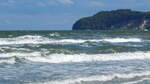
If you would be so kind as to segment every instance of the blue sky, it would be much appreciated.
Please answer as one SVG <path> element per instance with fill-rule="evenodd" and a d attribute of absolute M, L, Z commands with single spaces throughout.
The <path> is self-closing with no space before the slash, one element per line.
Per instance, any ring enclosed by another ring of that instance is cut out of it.
<path fill-rule="evenodd" d="M 74 22 L 80 18 L 83 17 L 90 16 L 100 11 L 105 10 L 125 9 L 130 9 L 144 11 L 150 11 L 150 0 L 0 0 L 0 30 L 71 30 L 71 28 Z"/>

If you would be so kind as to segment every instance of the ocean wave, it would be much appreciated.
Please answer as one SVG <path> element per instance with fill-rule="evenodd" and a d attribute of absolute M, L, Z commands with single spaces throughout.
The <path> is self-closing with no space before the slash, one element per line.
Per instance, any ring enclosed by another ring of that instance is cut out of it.
<path fill-rule="evenodd" d="M 0 49 L 0 51 L 3 51 L 4 52 L 8 50 L 17 51 L 31 51 L 31 49 L 23 48 L 18 48 L 7 46 L 1 46 Z"/>
<path fill-rule="evenodd" d="M 104 39 L 103 41 L 115 43 L 124 42 L 142 42 L 142 39 L 136 38 L 114 38 L 110 39 Z"/>
<path fill-rule="evenodd" d="M 6 45 L 19 44 L 37 44 L 48 43 L 50 42 L 46 42 L 50 39 L 40 36 L 36 36 L 28 35 L 24 35 L 26 36 L 21 36 L 13 38 L 0 38 L 0 45 Z"/>
<path fill-rule="evenodd" d="M 150 54 L 149 52 L 145 53 L 147 52 L 136 52 L 134 53 L 122 53 L 106 54 L 96 54 L 92 55 L 82 54 L 75 54 L 71 55 L 61 54 L 53 54 L 46 57 L 39 56 L 33 57 L 35 58 L 31 57 L 26 57 L 26 59 L 34 62 L 40 62 L 55 63 L 61 63 L 76 62 L 86 62 L 101 61 L 119 61 L 134 60 L 150 60 Z"/>
<path fill-rule="evenodd" d="M 83 39 L 59 39 L 61 40 L 52 39 L 45 37 L 41 36 L 25 35 L 26 36 L 22 36 L 11 38 L 0 38 L 0 45 L 6 45 L 21 44 L 70 44 L 75 43 L 73 44 L 78 43 L 93 42 L 107 42 L 114 43 L 129 42 L 143 42 L 143 40 L 139 38 L 112 38 L 96 39 L 85 39 L 87 40 Z"/>
<path fill-rule="evenodd" d="M 4 58 L 13 57 L 24 57 L 28 56 L 35 57 L 33 56 L 37 57 L 35 56 L 41 56 L 41 53 L 39 52 L 26 53 L 24 52 L 14 52 L 10 53 L 0 53 L 0 58 Z"/>
<path fill-rule="evenodd" d="M 54 33 L 50 33 L 49 36 L 54 37 L 59 37 L 60 35 L 60 34 L 56 32 Z"/>
<path fill-rule="evenodd" d="M 134 60 L 150 60 L 150 52 L 138 52 L 130 53 L 132 52 L 126 53 L 120 53 L 104 54 L 95 54 L 91 55 L 87 54 L 71 54 L 73 55 L 69 54 L 71 55 L 65 54 L 57 54 L 43 55 L 42 52 L 36 52 L 28 53 L 18 52 L 15 52 L 11 53 L 2 53 L 0 54 L 0 58 L 11 57 L 16 57 L 25 59 L 29 61 L 36 62 L 54 63 L 63 63 L 78 62 L 91 62 L 95 61 L 99 62 L 98 61 L 102 62 L 107 61 L 119 61 Z"/>
<path fill-rule="evenodd" d="M 41 53 L 39 52 L 26 53 L 22 52 L 14 52 L 10 53 L 0 53 L 0 64 L 6 63 L 9 64 L 15 64 L 17 62 L 16 58 L 22 60 L 20 59 L 24 59 L 28 56 L 32 57 L 41 56 Z"/>
<path fill-rule="evenodd" d="M 143 79 L 139 80 L 129 82 L 121 83 L 124 84 L 135 84 L 145 81 L 150 80 L 150 78 L 141 78 Z"/>
<path fill-rule="evenodd" d="M 75 79 L 76 78 L 72 79 L 60 80 L 56 81 L 52 81 L 39 83 L 29 83 L 32 84 L 79 84 L 85 82 L 89 82 L 98 81 L 102 82 L 103 80 L 103 82 L 108 81 L 110 81 L 117 78 L 117 79 L 121 78 L 119 79 L 129 79 L 137 77 L 149 76 L 150 74 L 150 72 L 148 71 L 144 71 L 146 72 L 133 73 L 123 74 L 119 74 L 115 73 L 117 74 L 104 75 L 100 75 L 87 77 L 82 77 Z"/>
<path fill-rule="evenodd" d="M 3 63 L 8 64 L 15 64 L 16 62 L 15 58 L 8 58 L 6 59 L 0 59 L 0 64 L 5 64 Z"/>

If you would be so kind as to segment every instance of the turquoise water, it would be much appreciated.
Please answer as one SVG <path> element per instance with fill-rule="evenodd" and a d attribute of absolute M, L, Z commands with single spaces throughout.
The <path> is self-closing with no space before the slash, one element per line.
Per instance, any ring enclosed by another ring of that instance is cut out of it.
<path fill-rule="evenodd" d="M 1 31 L 0 34 L 0 84 L 149 84 L 150 82 L 150 32 L 138 31 Z"/>

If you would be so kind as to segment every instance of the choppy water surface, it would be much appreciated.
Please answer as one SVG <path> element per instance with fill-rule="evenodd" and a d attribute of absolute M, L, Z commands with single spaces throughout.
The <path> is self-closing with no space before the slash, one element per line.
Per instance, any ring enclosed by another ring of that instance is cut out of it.
<path fill-rule="evenodd" d="M 76 31 L 1 31 L 0 34 L 0 84 L 150 84 L 150 32 L 134 31 Z"/>

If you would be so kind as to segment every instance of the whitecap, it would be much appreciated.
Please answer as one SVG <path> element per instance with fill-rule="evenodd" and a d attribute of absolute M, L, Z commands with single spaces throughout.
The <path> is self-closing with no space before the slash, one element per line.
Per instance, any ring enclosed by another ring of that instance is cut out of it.
<path fill-rule="evenodd" d="M 12 38 L 0 38 L 0 45 L 6 45 L 21 44 L 74 44 L 78 43 L 93 42 L 108 42 L 113 43 L 128 42 L 143 42 L 143 40 L 139 38 L 112 38 L 96 39 L 59 39 L 59 40 L 47 38 L 47 37 L 40 36 L 26 35 L 25 36 L 21 36 Z"/>
<path fill-rule="evenodd" d="M 15 58 L 12 58 L 8 59 L 0 59 L 0 64 L 6 63 L 7 64 L 15 64 L 16 63 Z"/>
<path fill-rule="evenodd" d="M 123 84 L 135 84 L 148 80 L 150 80 L 150 78 L 142 78 L 142 79 L 134 81 L 122 83 Z"/>
<path fill-rule="evenodd" d="M 114 61 L 120 61 L 135 60 L 150 60 L 150 52 L 131 52 L 119 53 L 103 54 L 42 54 L 42 52 L 30 52 L 32 53 L 26 52 L 12 52 L 10 53 L 0 53 L 0 58 L 11 57 L 15 57 L 15 56 L 19 58 L 21 58 L 34 62 L 38 62 L 53 63 L 63 63 L 78 62 L 99 62 Z"/>
<path fill-rule="evenodd" d="M 83 82 L 87 82 L 98 81 L 102 82 L 103 80 L 103 82 L 108 81 L 110 81 L 117 78 L 120 79 L 118 78 L 123 79 L 129 79 L 137 77 L 148 76 L 150 75 L 150 72 L 148 71 L 144 71 L 146 72 L 136 73 L 132 73 L 124 74 L 120 74 L 116 73 L 116 74 L 103 75 L 99 75 L 87 77 L 81 77 L 74 79 L 76 78 L 72 79 L 60 80 L 45 82 L 39 83 L 29 83 L 32 84 L 78 84 L 79 82 L 79 84 Z"/>
<path fill-rule="evenodd" d="M 110 39 L 104 39 L 104 41 L 109 42 L 116 43 L 118 43 L 121 42 L 119 43 L 124 42 L 142 42 L 142 39 L 136 38 L 114 38 Z"/>
<path fill-rule="evenodd" d="M 41 56 L 41 54 L 42 53 L 38 52 L 26 53 L 28 52 L 24 53 L 26 52 L 11 52 L 9 53 L 0 53 L 0 58 L 12 57 L 16 57 L 14 56 L 19 57 L 21 57 L 32 56 L 30 57 L 35 56 Z"/>
<path fill-rule="evenodd" d="M 89 62 L 98 61 L 102 62 L 107 61 L 119 61 L 134 60 L 150 60 L 150 53 L 148 52 L 136 52 L 130 53 L 131 52 L 127 53 L 120 53 L 104 54 L 95 54 L 91 55 L 87 54 L 74 54 L 70 55 L 64 54 L 52 54 L 45 57 L 41 56 L 37 56 L 31 57 L 29 56 L 24 58 L 30 61 L 36 62 L 40 62 L 55 63 L 61 63 L 76 62 Z"/>
<path fill-rule="evenodd" d="M 54 33 L 53 33 L 48 34 L 52 37 L 56 37 L 60 36 L 60 34 L 56 32 Z"/>

